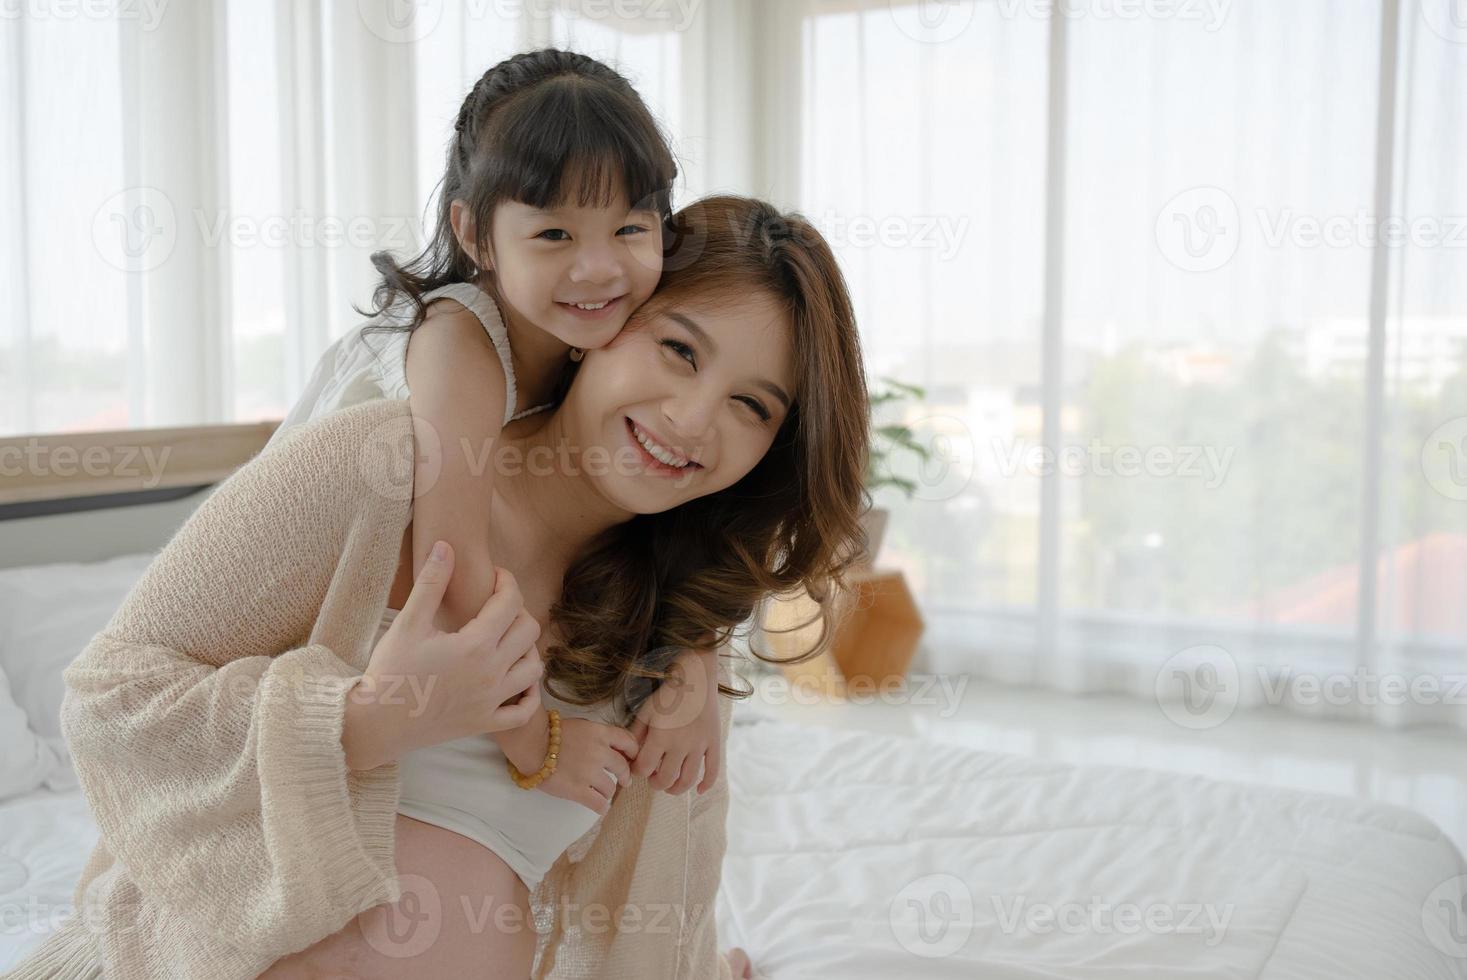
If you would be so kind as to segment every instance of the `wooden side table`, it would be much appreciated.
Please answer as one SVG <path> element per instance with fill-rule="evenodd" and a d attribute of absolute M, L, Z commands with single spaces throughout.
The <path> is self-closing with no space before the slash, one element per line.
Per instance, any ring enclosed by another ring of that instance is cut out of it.
<path fill-rule="evenodd" d="M 848 686 L 855 685 L 874 691 L 903 679 L 926 626 L 903 574 L 896 570 L 865 569 L 848 576 L 849 593 L 838 606 L 835 633 L 827 650 L 807 662 L 780 667 L 788 679 L 814 688 L 833 700 L 844 700 Z M 764 618 L 763 643 L 770 655 L 781 658 L 796 656 L 812 647 L 821 629 L 818 605 L 803 593 L 771 602 Z"/>

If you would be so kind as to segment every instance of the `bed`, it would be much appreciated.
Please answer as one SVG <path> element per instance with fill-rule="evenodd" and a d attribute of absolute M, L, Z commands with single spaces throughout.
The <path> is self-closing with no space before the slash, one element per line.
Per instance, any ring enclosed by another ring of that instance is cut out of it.
<path fill-rule="evenodd" d="M 1133 977 L 1406 980 L 1467 979 L 1467 862 L 1439 828 L 1414 812 L 1378 803 L 1135 769 L 1068 765 L 901 738 L 791 724 L 744 702 L 736 710 L 727 753 L 731 798 L 728 845 L 717 909 L 721 941 L 746 948 L 765 978 L 1129 978 Z M 0 572 L 0 974 L 72 912 L 70 891 L 98 835 L 54 721 L 61 691 L 60 671 L 105 621 L 160 544 L 207 491 L 209 478 L 175 475 L 187 493 L 96 499 L 82 512 L 22 507 L 0 498 L 0 556 Z"/>
<path fill-rule="evenodd" d="M 1467 977 L 1467 959 L 1454 956 L 1447 910 L 1427 904 L 1442 882 L 1467 871 L 1454 847 L 1426 820 L 1404 810 L 1321 795 L 1257 788 L 1139 770 L 1078 768 L 979 751 L 933 750 L 924 742 L 789 724 L 742 712 L 731 732 L 729 844 L 717 909 L 722 943 L 745 947 L 768 978 L 1110 978 L 1144 977 L 1405 980 Z M 98 835 L 81 792 L 40 788 L 0 804 L 0 973 L 70 913 L 71 887 Z M 1429 938 L 1423 917 L 1440 913 L 1441 933 Z"/>

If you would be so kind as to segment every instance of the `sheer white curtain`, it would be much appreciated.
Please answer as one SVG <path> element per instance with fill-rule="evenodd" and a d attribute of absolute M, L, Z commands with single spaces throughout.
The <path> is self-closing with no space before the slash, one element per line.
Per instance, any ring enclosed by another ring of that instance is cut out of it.
<path fill-rule="evenodd" d="M 898 452 L 889 465 L 917 482 L 914 498 L 882 492 L 894 515 L 883 562 L 906 569 L 928 612 L 927 666 L 1079 691 L 1124 691 L 1155 699 L 1182 724 L 1206 727 L 1242 705 L 1271 701 L 1306 713 L 1366 715 L 1388 724 L 1467 716 L 1467 59 L 1467 23 L 1456 0 L 1160 0 L 1142 5 L 1101 0 L 623 0 L 206 1 L 117 7 L 111 17 L 35 12 L 0 19 L 0 264 L 0 427 L 5 433 L 240 420 L 280 415 L 324 346 L 351 326 L 373 283 L 369 252 L 419 246 L 457 105 L 482 70 L 513 51 L 554 42 L 607 59 L 627 72 L 664 122 L 683 164 L 678 200 L 724 189 L 803 209 L 831 238 L 854 289 L 872 373 L 926 386 L 923 403 L 889 408 L 937 452 L 925 468 Z"/>
<path fill-rule="evenodd" d="M 100 428 L 129 424 L 129 383 L 135 341 L 128 313 L 132 297 L 125 271 L 117 266 L 127 261 L 126 239 L 118 237 L 116 255 L 104 256 L 91 242 L 97 208 L 128 185 L 120 90 L 122 25 L 114 20 L 37 20 L 0 18 L 0 183 L 4 220 L 0 225 L 0 263 L 6 288 L 0 290 L 0 414 L 7 434 L 66 426 Z M 104 218 L 100 234 L 110 234 Z"/>
<path fill-rule="evenodd" d="M 1155 699 L 1182 726 L 1206 729 L 1244 705 L 1275 704 L 1303 713 L 1368 717 L 1385 724 L 1467 720 L 1467 181 L 1462 123 L 1467 105 L 1467 25 L 1446 0 L 1322 0 L 1154 4 L 812 0 L 804 5 L 800 204 L 847 233 L 837 245 L 853 282 L 873 370 L 926 386 L 930 397 L 900 413 L 938 453 L 940 465 L 894 460 L 919 485 L 914 498 L 884 494 L 895 514 L 885 561 L 905 567 L 926 600 L 931 666 L 1079 692 L 1120 691 Z"/>
<path fill-rule="evenodd" d="M 658 3 L 630 19 L 618 15 L 626 6 L 547 0 L 404 3 L 392 0 L 199 0 L 185 4 L 27 4 L 0 18 L 0 185 L 6 219 L 0 226 L 0 434 L 241 421 L 282 416 L 325 346 L 359 320 L 351 305 L 366 303 L 375 281 L 368 255 L 384 247 L 409 255 L 421 246 L 459 102 L 485 68 L 515 51 L 546 44 L 574 47 L 615 62 L 630 75 L 678 142 L 685 168 L 681 194 L 720 174 L 742 181 L 741 157 L 709 162 L 704 128 L 712 93 L 684 79 L 685 49 L 700 61 L 722 14 L 690 20 L 683 5 Z"/>

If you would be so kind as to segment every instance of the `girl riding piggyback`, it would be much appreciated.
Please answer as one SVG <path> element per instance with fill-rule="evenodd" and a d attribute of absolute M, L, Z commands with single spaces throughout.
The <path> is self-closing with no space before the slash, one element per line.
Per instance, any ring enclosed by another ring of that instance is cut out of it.
<path fill-rule="evenodd" d="M 439 539 L 451 544 L 455 568 L 435 622 L 443 631 L 456 631 L 474 617 L 494 591 L 496 572 L 488 546 L 496 442 L 504 426 L 549 407 L 570 361 L 609 343 L 659 283 L 676 164 L 657 123 L 630 83 L 612 68 L 584 55 L 549 48 L 514 56 L 486 71 L 463 101 L 448 152 L 433 238 L 421 254 L 402 265 L 385 251 L 371 257 L 382 277 L 366 321 L 325 351 L 300 399 L 272 438 L 309 419 L 375 398 L 410 399 L 417 442 L 411 536 L 415 577 Z M 694 685 L 710 695 L 695 721 L 677 728 L 650 727 L 639 718 L 635 740 L 602 739 L 594 746 L 564 746 L 563 756 L 582 750 L 586 768 L 613 743 L 655 787 L 681 793 L 698 781 L 700 793 L 717 775 L 718 728 L 716 666 L 712 651 L 686 651 L 671 672 L 715 681 Z M 539 768 L 548 748 L 544 708 L 529 725 L 493 735 L 509 761 L 527 773 Z M 567 774 L 540 787 L 602 812 L 610 803 L 592 785 L 568 785 Z"/>

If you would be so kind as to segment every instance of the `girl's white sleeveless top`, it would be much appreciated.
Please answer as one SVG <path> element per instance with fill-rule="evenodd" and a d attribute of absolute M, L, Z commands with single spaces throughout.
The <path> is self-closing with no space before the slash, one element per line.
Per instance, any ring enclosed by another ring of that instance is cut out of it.
<path fill-rule="evenodd" d="M 514 784 L 507 771 L 505 756 L 490 734 L 479 734 L 410 751 L 399 760 L 400 792 L 398 812 L 475 840 L 504 860 L 532 892 L 560 855 L 593 827 L 601 817 L 588 808 L 537 789 L 525 791 Z M 623 714 L 606 703 L 590 707 L 568 704 L 552 696 L 542 683 L 541 701 L 567 718 L 588 718 L 610 724 L 624 724 Z M 379 641 L 399 611 L 386 608 L 376 635 Z"/>
<path fill-rule="evenodd" d="M 409 334 L 408 330 L 363 332 L 368 325 L 390 323 L 404 326 L 411 322 L 413 306 L 404 300 L 391 310 L 361 323 L 330 345 L 320 358 L 302 394 L 271 437 L 266 448 L 294 426 L 347 407 L 378 398 L 406 399 L 409 395 L 405 371 Z M 451 298 L 476 315 L 498 354 L 506 378 L 506 404 L 502 425 L 545 409 L 549 405 L 540 405 L 516 414 L 517 388 L 508 334 L 496 302 L 473 283 L 452 283 L 423 294 L 424 304 L 439 298 Z"/>

